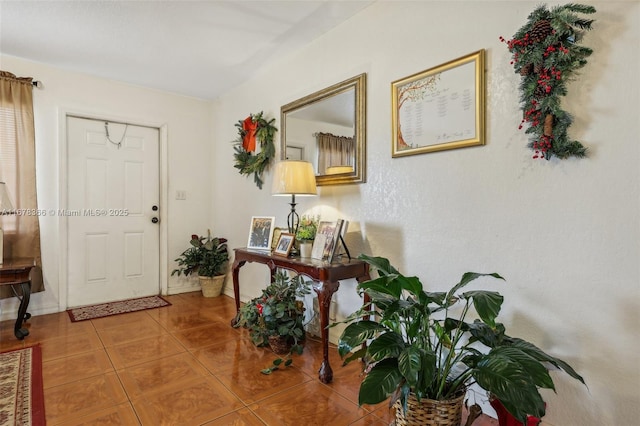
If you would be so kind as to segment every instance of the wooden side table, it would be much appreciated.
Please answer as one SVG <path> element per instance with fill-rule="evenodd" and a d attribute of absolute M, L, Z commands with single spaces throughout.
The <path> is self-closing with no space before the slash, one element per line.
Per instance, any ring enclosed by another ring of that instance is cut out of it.
<path fill-rule="evenodd" d="M 239 277 L 239 269 L 247 262 L 255 262 L 267 265 L 270 270 L 272 282 L 278 268 L 288 269 L 309 277 L 314 281 L 313 290 L 317 293 L 320 313 L 321 333 L 323 352 L 323 360 L 319 370 L 319 379 L 324 383 L 331 383 L 333 374 L 329 361 L 329 333 L 328 329 L 329 321 L 329 311 L 332 295 L 339 289 L 339 280 L 354 278 L 360 282 L 370 280 L 369 266 L 366 262 L 356 259 L 345 259 L 331 263 L 309 258 L 298 258 L 272 255 L 270 251 L 262 251 L 243 248 L 234 248 L 235 256 L 232 271 L 236 309 L 240 310 Z"/>
<path fill-rule="evenodd" d="M 26 328 L 22 328 L 23 323 L 31 317 L 27 310 L 30 299 L 31 287 L 30 273 L 35 264 L 34 258 L 15 258 L 5 260 L 0 267 L 0 286 L 11 286 L 14 295 L 20 299 L 20 303 L 17 317 L 14 329 L 14 333 L 17 339 L 22 340 L 30 333 Z M 16 287 L 20 287 L 21 291 L 21 295 L 17 292 Z"/>

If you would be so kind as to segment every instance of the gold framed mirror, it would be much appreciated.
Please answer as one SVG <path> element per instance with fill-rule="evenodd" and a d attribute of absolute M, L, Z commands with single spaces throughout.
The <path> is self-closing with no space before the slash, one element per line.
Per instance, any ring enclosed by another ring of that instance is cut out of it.
<path fill-rule="evenodd" d="M 309 161 L 313 164 L 317 186 L 366 182 L 366 72 L 331 86 L 289 103 L 281 107 L 281 158 Z"/>

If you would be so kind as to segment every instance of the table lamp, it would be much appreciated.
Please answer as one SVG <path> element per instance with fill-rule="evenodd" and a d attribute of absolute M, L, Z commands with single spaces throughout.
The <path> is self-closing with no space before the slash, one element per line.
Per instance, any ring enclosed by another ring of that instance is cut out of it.
<path fill-rule="evenodd" d="M 4 182 L 0 182 L 0 215 L 5 215 L 14 214 L 14 208 L 9 196 L 6 184 Z M 0 265 L 4 264 L 3 263 L 3 231 L 0 224 Z"/>
<path fill-rule="evenodd" d="M 295 212 L 296 201 L 295 196 L 308 196 L 317 195 L 316 181 L 312 164 L 306 161 L 292 160 L 284 160 L 276 163 L 274 173 L 272 189 L 272 195 L 285 196 L 291 195 L 291 211 L 288 216 L 287 222 L 289 233 L 296 234 L 299 223 L 299 215 Z"/>

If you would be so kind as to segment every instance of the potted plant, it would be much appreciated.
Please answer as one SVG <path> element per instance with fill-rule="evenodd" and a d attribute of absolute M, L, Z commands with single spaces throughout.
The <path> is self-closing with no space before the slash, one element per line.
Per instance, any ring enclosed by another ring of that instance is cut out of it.
<path fill-rule="evenodd" d="M 191 246 L 187 249 L 175 260 L 178 264 L 178 267 L 172 271 L 171 275 L 177 274 L 179 277 L 182 273 L 187 276 L 193 273 L 198 274 L 202 290 L 203 296 L 208 297 L 215 297 L 220 295 L 223 287 L 229 258 L 229 254 L 225 238 L 216 237 L 212 238 L 209 229 L 206 237 L 192 234 L 190 242 Z"/>
<path fill-rule="evenodd" d="M 261 296 L 253 299 L 241 307 L 235 322 L 235 327 L 244 327 L 248 329 L 253 343 L 258 346 L 269 346 L 278 355 L 285 355 L 293 352 L 302 353 L 301 343 L 304 339 L 304 305 L 301 298 L 310 293 L 309 285 L 300 275 L 290 278 L 282 272 L 277 272 L 272 283 L 263 290 Z M 282 359 L 274 363 L 274 367 L 279 366 Z M 271 367 L 268 372 L 263 370 L 266 375 L 276 368 Z M 290 365 L 289 358 L 286 365 Z"/>
<path fill-rule="evenodd" d="M 315 238 L 319 221 L 319 217 L 315 216 L 302 216 L 301 220 L 300 220 L 296 234 L 296 239 L 300 244 L 300 256 L 304 258 L 311 257 L 312 244 Z"/>
<path fill-rule="evenodd" d="M 447 402 L 454 405 L 461 414 L 463 399 L 468 386 L 474 382 L 487 391 L 492 398 L 497 398 L 514 417 L 526 425 L 527 414 L 540 418 L 545 414 L 545 405 L 538 388 L 555 388 L 546 365 L 551 365 L 564 371 L 584 384 L 583 378 L 567 363 L 546 353 L 528 341 L 507 335 L 504 325 L 496 321 L 503 302 L 503 296 L 496 292 L 481 290 L 460 291 L 478 277 L 488 276 L 498 279 L 504 279 L 499 275 L 467 272 L 448 292 L 427 292 L 417 277 L 406 277 L 393 267 L 386 258 L 360 255 L 378 273 L 380 277 L 358 285 L 372 300 L 346 319 L 347 326 L 339 339 L 339 352 L 347 364 L 356 359 L 364 360 L 366 375 L 360 386 L 359 404 L 376 404 L 391 397 L 390 403 L 396 405 L 396 416 L 402 425 L 415 414 L 410 412 L 431 403 Z M 474 310 L 478 318 L 472 321 L 466 319 Z M 459 419 L 447 424 L 461 424 Z"/>

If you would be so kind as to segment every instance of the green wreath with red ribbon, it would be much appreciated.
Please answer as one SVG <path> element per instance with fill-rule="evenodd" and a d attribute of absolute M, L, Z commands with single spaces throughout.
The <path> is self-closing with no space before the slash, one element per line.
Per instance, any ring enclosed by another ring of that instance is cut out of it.
<path fill-rule="evenodd" d="M 571 140 L 566 133 L 573 120 L 570 114 L 561 109 L 561 97 L 567 94 L 567 82 L 571 80 L 576 71 L 586 65 L 588 56 L 592 54 L 592 49 L 579 45 L 584 33 L 592 27 L 593 20 L 581 18 L 578 14 L 593 14 L 596 10 L 591 6 L 572 3 L 555 7 L 550 10 L 543 5 L 538 7 L 529 15 L 527 23 L 517 31 L 511 40 L 499 39 L 507 44 L 513 58 L 511 62 L 515 71 L 522 76 L 520 87 L 523 118 L 519 128 L 526 124 L 530 127 L 524 132 L 531 135 L 529 146 L 534 152 L 533 158 L 544 158 L 548 160 L 553 156 L 563 159 L 571 157 L 584 157 L 587 149 L 579 141 Z"/>
<path fill-rule="evenodd" d="M 275 154 L 274 136 L 277 129 L 273 124 L 275 122 L 275 118 L 268 121 L 263 117 L 263 112 L 256 114 L 251 114 L 245 119 L 240 121 L 235 125 L 238 130 L 238 137 L 234 142 L 234 155 L 235 163 L 234 167 L 238 169 L 241 175 L 249 176 L 253 174 L 256 185 L 261 189 L 263 184 L 262 175 L 265 170 L 269 165 Z M 261 150 L 255 154 L 257 142 Z"/>

